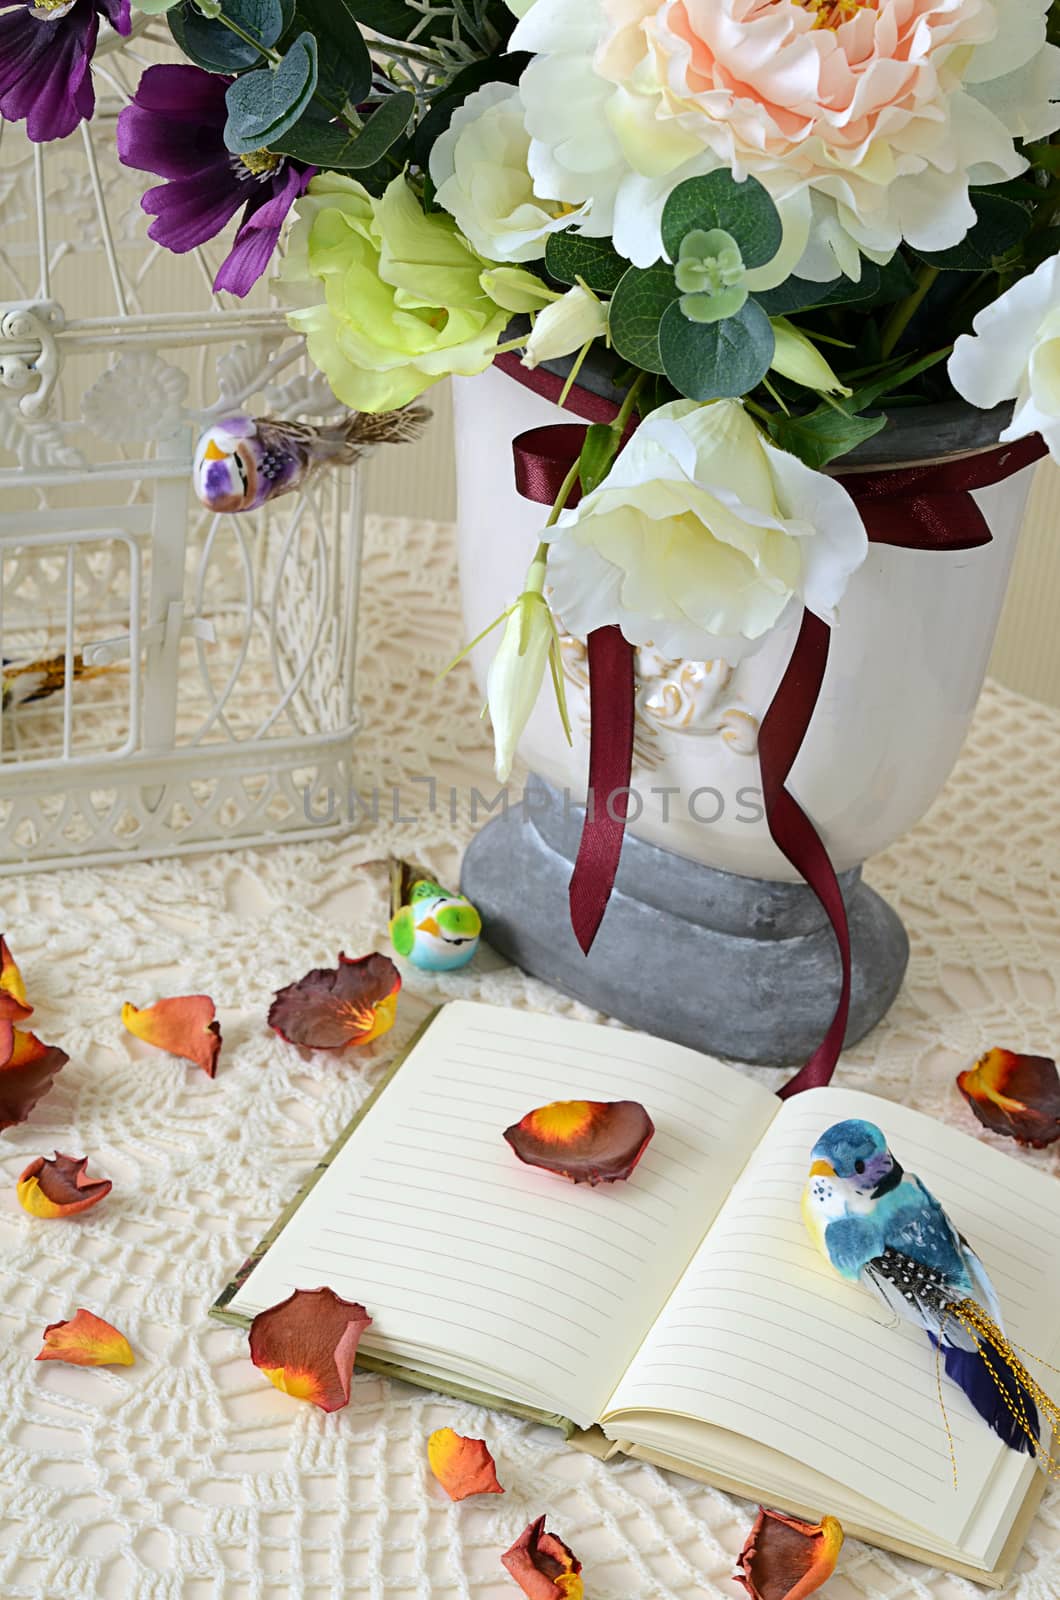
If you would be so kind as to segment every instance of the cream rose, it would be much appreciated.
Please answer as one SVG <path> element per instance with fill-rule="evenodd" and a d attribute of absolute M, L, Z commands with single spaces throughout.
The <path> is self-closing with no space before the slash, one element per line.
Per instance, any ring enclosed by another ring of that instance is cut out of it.
<path fill-rule="evenodd" d="M 948 363 L 949 376 L 960 395 L 986 410 L 1009 398 L 1017 401 L 1012 421 L 1000 435 L 1002 443 L 1040 432 L 1054 459 L 1060 461 L 1060 256 L 1055 256 L 1040 264 L 1034 273 L 1023 278 L 974 318 L 973 333 L 958 337 Z"/>
<path fill-rule="evenodd" d="M 546 205 L 536 199 L 527 163 L 530 140 L 524 125 L 523 108 L 516 85 L 492 82 L 470 95 L 455 112 L 449 127 L 436 141 L 430 154 L 430 171 L 438 203 L 453 216 L 465 237 L 480 254 L 495 261 L 524 261 L 542 257 L 546 236 L 582 218 L 587 206 L 572 215 L 557 203 Z"/>
<path fill-rule="evenodd" d="M 725 400 L 706 405 L 684 400 L 658 408 L 640 426 L 603 483 L 542 536 L 552 541 L 548 570 L 554 609 L 567 629 L 582 638 L 599 626 L 617 623 L 631 644 L 652 644 L 670 658 L 736 660 L 775 626 L 792 602 L 798 600 L 824 619 L 831 620 L 849 579 L 865 558 L 868 538 L 852 499 L 839 484 L 767 442 L 739 402 Z"/>
<path fill-rule="evenodd" d="M 620 251 L 642 266 L 659 256 L 658 217 L 667 194 L 686 177 L 721 166 L 758 177 L 781 207 L 798 195 L 812 207 L 814 246 L 798 271 L 817 278 L 858 272 L 858 252 L 885 259 L 903 238 L 920 249 L 938 250 L 958 243 L 975 219 L 968 185 L 1001 181 L 1025 169 L 1013 137 L 1040 137 L 1060 127 L 1060 52 L 1044 40 L 1048 0 L 653 0 L 538 0 L 516 28 L 511 47 L 539 53 L 520 80 L 532 141 L 529 160 L 538 192 L 574 204 L 596 196 L 586 232 L 613 235 Z"/>

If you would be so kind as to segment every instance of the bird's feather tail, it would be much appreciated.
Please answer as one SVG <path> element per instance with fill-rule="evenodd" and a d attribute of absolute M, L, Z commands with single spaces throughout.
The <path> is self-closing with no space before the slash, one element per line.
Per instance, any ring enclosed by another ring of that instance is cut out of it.
<path fill-rule="evenodd" d="M 944 1341 L 942 1347 L 947 1375 L 959 1385 L 977 1411 L 1005 1443 L 1013 1449 L 1031 1454 L 1049 1475 L 1060 1476 L 1060 1465 L 1052 1454 L 1053 1435 L 1060 1429 L 1060 1409 L 1028 1370 L 1018 1350 L 987 1311 L 975 1299 L 968 1298 L 951 1305 L 948 1309 L 973 1344 L 970 1350 Z"/>

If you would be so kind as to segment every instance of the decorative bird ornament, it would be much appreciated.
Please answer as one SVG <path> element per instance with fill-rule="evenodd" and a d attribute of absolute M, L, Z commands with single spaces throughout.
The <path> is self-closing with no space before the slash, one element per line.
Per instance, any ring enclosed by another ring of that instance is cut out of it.
<path fill-rule="evenodd" d="M 300 489 L 314 472 L 330 467 L 350 465 L 378 444 L 412 442 L 419 434 L 432 413 L 423 406 L 408 406 L 381 416 L 355 412 L 338 425 L 318 426 L 279 419 L 231 415 L 216 422 L 200 437 L 194 454 L 193 481 L 197 496 L 208 509 L 218 513 L 240 513 L 256 510 L 271 500 Z"/>
<path fill-rule="evenodd" d="M 479 913 L 465 896 L 452 893 L 430 879 L 420 879 L 413 884 L 407 903 L 401 906 L 390 922 L 390 935 L 394 950 L 422 970 L 438 972 L 458 970 L 470 963 L 478 946 L 482 925 Z"/>
<path fill-rule="evenodd" d="M 63 690 L 66 679 L 66 655 L 61 654 L 24 663 L 4 662 L 2 669 L 2 697 L 0 708 L 4 712 L 45 699 Z M 83 680 L 100 676 L 115 669 L 116 663 L 98 666 L 86 666 L 80 653 L 75 653 L 72 663 L 72 677 L 76 680 Z"/>
<path fill-rule="evenodd" d="M 1060 1410 L 1037 1383 L 1004 1333 L 997 1296 L 982 1262 L 920 1178 L 904 1171 L 877 1125 L 855 1118 L 834 1124 L 815 1143 L 801 1209 L 810 1235 L 835 1270 L 846 1280 L 860 1282 L 894 1315 L 923 1329 L 945 1366 L 946 1375 L 965 1393 L 974 1408 L 1010 1449 L 1031 1455 L 1050 1473 L 1060 1471 L 1049 1446 L 1052 1429 L 1060 1423 Z M 1043 1416 L 1050 1428 L 1043 1441 Z"/>

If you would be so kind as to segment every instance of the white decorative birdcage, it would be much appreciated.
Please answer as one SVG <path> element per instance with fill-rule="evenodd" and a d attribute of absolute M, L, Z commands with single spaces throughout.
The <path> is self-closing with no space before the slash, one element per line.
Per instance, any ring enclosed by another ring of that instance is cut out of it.
<path fill-rule="evenodd" d="M 0 875 L 77 861 L 94 863 L 341 831 L 349 824 L 344 805 L 331 803 L 322 823 L 317 796 L 349 797 L 355 724 L 353 673 L 361 522 L 356 469 L 329 470 L 257 512 L 219 517 L 203 509 L 191 491 L 194 442 L 208 422 L 231 412 L 325 421 L 340 409 L 262 288 L 244 303 L 210 289 L 225 243 L 177 258 L 151 243 L 139 201 L 152 179 L 121 167 L 115 149 L 115 120 L 144 66 L 161 58 L 163 28 L 140 17 L 130 40 L 102 37 L 95 63 L 97 116 L 66 140 L 35 147 L 18 126 L 0 124 L 0 648 L 5 665 L 0 721 Z"/>

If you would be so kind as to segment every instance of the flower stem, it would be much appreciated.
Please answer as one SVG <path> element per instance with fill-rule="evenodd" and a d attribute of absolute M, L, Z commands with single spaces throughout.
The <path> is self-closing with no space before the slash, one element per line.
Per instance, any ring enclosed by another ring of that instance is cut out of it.
<path fill-rule="evenodd" d="M 621 407 L 610 425 L 613 430 L 621 436 L 625 429 L 633 410 L 638 392 L 646 381 L 648 376 L 647 372 L 640 372 L 631 385 L 624 398 Z"/>
<path fill-rule="evenodd" d="M 890 356 L 922 302 L 938 276 L 940 270 L 936 267 L 925 264 L 918 270 L 915 289 L 895 306 L 884 326 L 881 337 L 881 355 L 885 359 Z"/>

